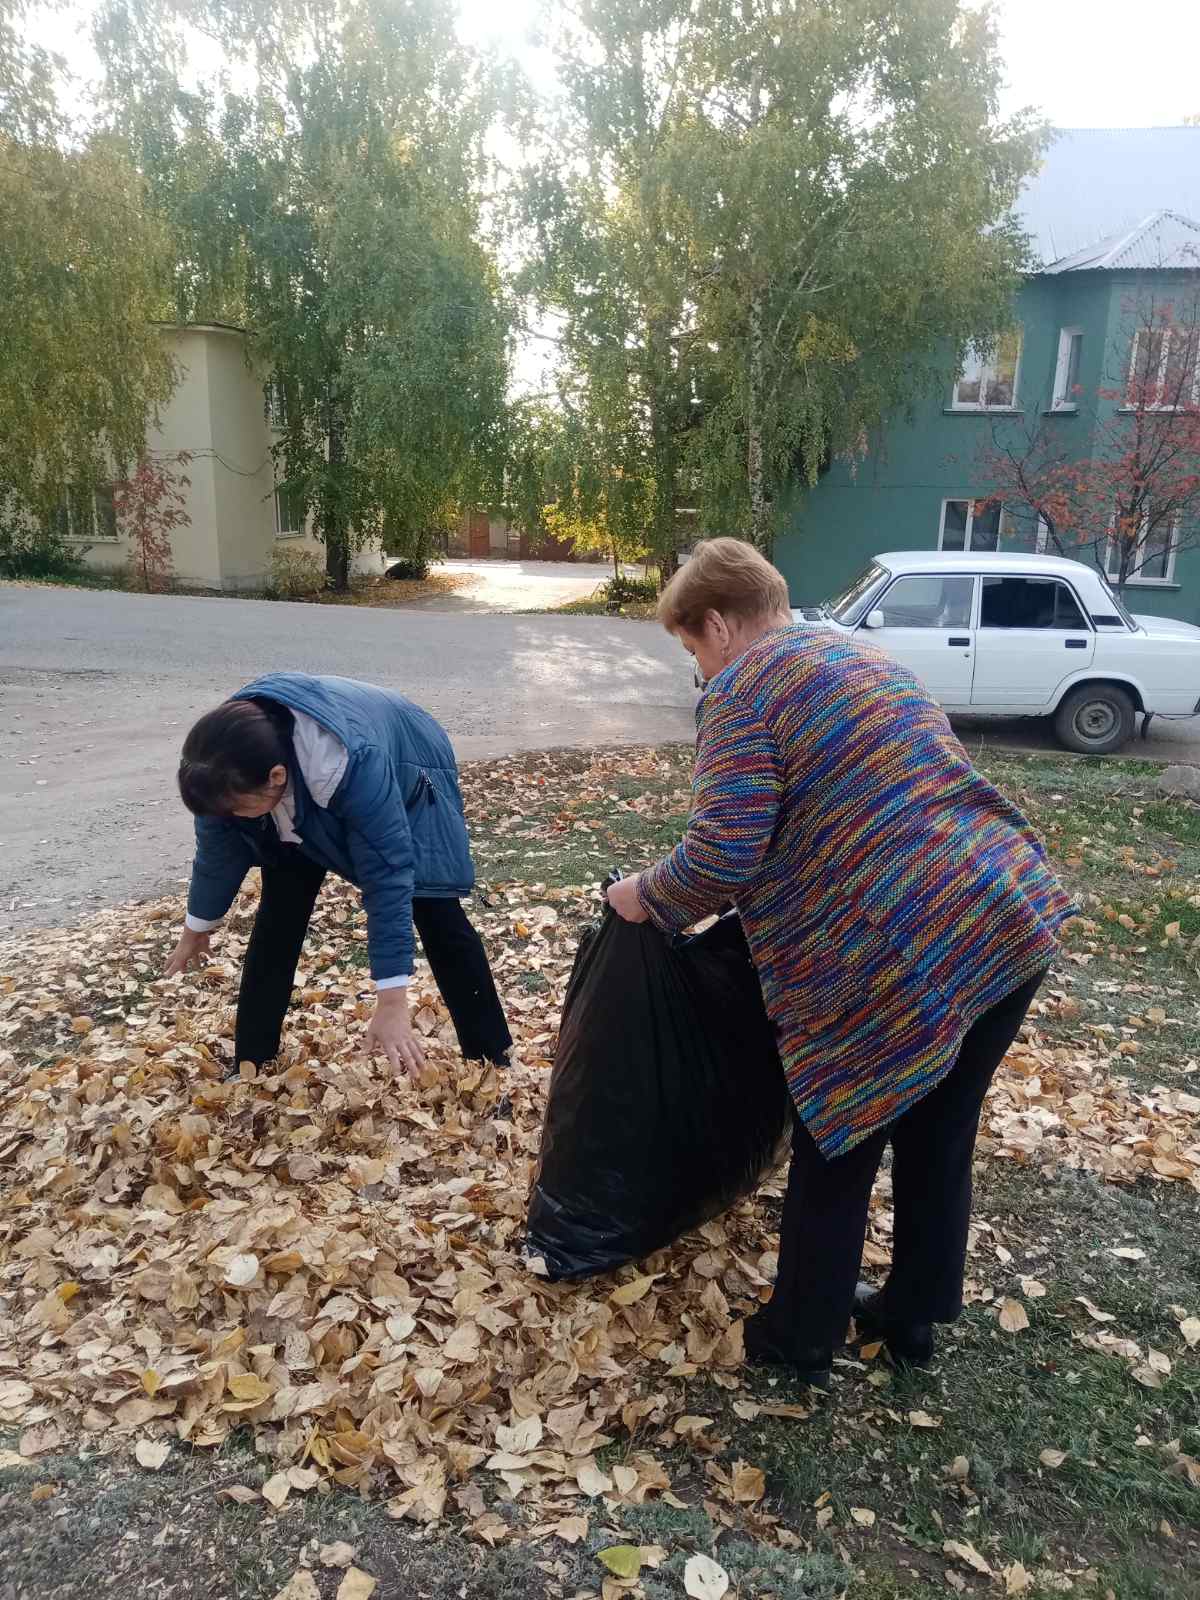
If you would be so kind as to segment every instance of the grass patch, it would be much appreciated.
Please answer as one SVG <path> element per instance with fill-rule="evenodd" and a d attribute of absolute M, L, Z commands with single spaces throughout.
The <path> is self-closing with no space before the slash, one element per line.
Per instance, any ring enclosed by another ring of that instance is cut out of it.
<path fill-rule="evenodd" d="M 657 601 L 632 601 L 613 607 L 604 597 L 588 596 L 564 603 L 549 610 L 554 615 L 616 616 L 638 620 L 655 620 Z"/>

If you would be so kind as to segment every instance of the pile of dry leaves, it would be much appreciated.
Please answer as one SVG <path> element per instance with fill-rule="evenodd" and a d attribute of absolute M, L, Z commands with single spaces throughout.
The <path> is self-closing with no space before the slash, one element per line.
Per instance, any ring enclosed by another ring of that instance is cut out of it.
<path fill-rule="evenodd" d="M 741 1387 L 742 1318 L 768 1295 L 775 1262 L 769 1207 L 779 1183 L 621 1280 L 550 1286 L 523 1261 L 519 1242 L 563 992 L 580 927 L 596 908 L 594 892 L 523 887 L 493 892 L 482 921 L 517 1038 L 517 1063 L 504 1079 L 460 1062 L 444 1008 L 426 977 L 417 983 L 416 1020 L 428 1043 L 428 1079 L 414 1086 L 361 1055 L 359 1038 L 370 1008 L 363 969 L 346 962 L 366 938 L 357 896 L 343 885 L 324 894 L 280 1065 L 226 1081 L 234 991 L 254 899 L 244 894 L 213 963 L 199 979 L 158 980 L 181 911 L 177 901 L 106 915 L 4 957 L 0 982 L 0 1422 L 22 1426 L 21 1452 L 34 1455 L 84 1433 L 98 1449 L 138 1446 L 151 1466 L 167 1440 L 211 1448 L 248 1423 L 274 1470 L 260 1493 L 273 1506 L 328 1479 L 387 1495 L 392 1514 L 424 1523 L 463 1513 L 476 1535 L 491 1542 L 512 1532 L 484 1488 L 492 1484 L 532 1530 L 584 1538 L 590 1502 L 633 1503 L 674 1493 L 662 1452 L 690 1440 L 711 1502 L 769 1532 L 761 1470 L 711 1459 L 707 1419 L 686 1415 L 684 1379 L 700 1374 L 729 1391 Z M 1012 1053 L 990 1100 L 983 1149 L 1018 1161 L 1079 1165 L 1120 1183 L 1145 1175 L 1200 1188 L 1195 1098 L 1177 1091 L 1134 1094 L 1112 1078 L 1095 1048 L 1049 1049 L 1032 1027 Z M 874 1215 L 868 1261 L 886 1263 L 890 1220 L 884 1188 Z M 605 1471 L 597 1452 L 619 1437 L 623 1463 Z"/>

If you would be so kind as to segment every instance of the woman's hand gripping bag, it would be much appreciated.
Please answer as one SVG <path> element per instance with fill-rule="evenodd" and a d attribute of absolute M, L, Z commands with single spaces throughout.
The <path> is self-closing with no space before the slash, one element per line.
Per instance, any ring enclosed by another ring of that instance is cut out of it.
<path fill-rule="evenodd" d="M 670 937 L 648 924 L 629 924 L 606 909 L 600 924 L 584 934 L 569 983 L 543 1127 L 539 1162 L 528 1207 L 526 1245 L 531 1256 L 542 1258 L 551 1279 L 586 1277 L 647 1256 L 717 1215 L 753 1189 L 779 1156 L 781 1140 L 791 1121 L 788 1091 L 755 971 L 737 913 L 728 913 L 700 934 Z"/>

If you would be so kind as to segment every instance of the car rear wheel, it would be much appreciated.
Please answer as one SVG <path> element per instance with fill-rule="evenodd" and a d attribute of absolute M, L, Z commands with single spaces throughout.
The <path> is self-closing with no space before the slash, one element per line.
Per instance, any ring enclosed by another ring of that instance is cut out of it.
<path fill-rule="evenodd" d="M 1135 706 L 1127 691 L 1115 685 L 1098 683 L 1080 685 L 1065 696 L 1055 715 L 1055 728 L 1058 739 L 1066 748 L 1079 753 L 1101 755 L 1116 751 L 1132 738 L 1135 725 Z"/>

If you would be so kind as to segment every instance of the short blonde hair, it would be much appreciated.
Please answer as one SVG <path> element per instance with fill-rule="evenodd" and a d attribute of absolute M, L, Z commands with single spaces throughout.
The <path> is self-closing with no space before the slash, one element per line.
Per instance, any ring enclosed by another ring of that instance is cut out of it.
<path fill-rule="evenodd" d="M 713 610 L 724 616 L 753 621 L 789 610 L 788 584 L 778 570 L 750 544 L 727 536 L 700 541 L 690 558 L 673 577 L 661 595 L 657 609 L 658 619 L 669 632 L 698 633 L 708 611 Z"/>

